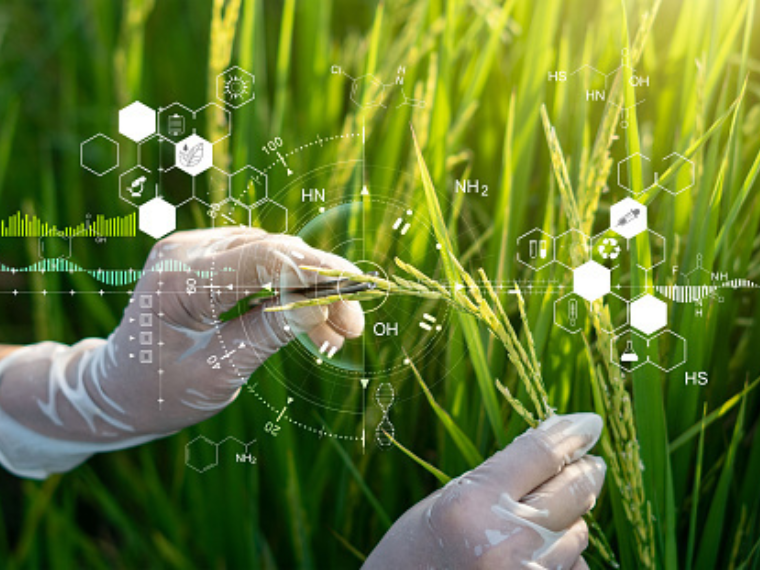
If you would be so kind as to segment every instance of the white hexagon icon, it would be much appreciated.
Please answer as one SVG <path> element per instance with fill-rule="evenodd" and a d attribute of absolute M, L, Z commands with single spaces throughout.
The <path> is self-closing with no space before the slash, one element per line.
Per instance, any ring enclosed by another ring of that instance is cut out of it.
<path fill-rule="evenodd" d="M 590 302 L 600 298 L 610 292 L 611 288 L 611 270 L 594 261 L 590 261 L 573 270 L 573 291 L 577 294 Z"/>
<path fill-rule="evenodd" d="M 630 318 L 632 327 L 646 334 L 652 334 L 667 325 L 667 307 L 666 303 L 652 296 L 647 294 L 634 301 L 630 307 Z"/>
<path fill-rule="evenodd" d="M 629 239 L 634 237 L 647 229 L 647 207 L 632 198 L 625 198 L 612 206 L 610 211 L 611 219 L 610 228 L 618 234 Z"/>
<path fill-rule="evenodd" d="M 138 143 L 156 132 L 156 112 L 149 107 L 138 101 L 136 101 L 119 111 L 119 133 Z"/>
<path fill-rule="evenodd" d="M 210 168 L 213 164 L 213 147 L 210 142 L 197 135 L 192 135 L 176 143 L 176 166 L 191 175 L 195 176 Z"/>
<path fill-rule="evenodd" d="M 160 198 L 155 198 L 139 207 L 139 229 L 154 238 L 158 239 L 168 234 L 176 229 L 176 210 L 173 205 Z"/>

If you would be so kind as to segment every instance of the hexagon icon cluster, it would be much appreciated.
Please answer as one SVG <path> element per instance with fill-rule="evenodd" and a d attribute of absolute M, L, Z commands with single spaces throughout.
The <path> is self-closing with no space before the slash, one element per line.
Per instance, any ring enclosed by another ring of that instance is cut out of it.
<path fill-rule="evenodd" d="M 69 259 L 72 254 L 72 238 L 62 234 L 54 235 L 43 236 L 39 238 L 39 257 L 42 259 Z"/>
<path fill-rule="evenodd" d="M 553 309 L 554 325 L 571 334 L 577 334 L 583 330 L 591 313 L 606 317 L 600 320 L 600 327 L 616 339 L 628 338 L 632 344 L 625 343 L 617 349 L 611 348 L 611 359 L 625 371 L 650 362 L 664 370 L 671 369 L 664 364 L 660 355 L 653 354 L 657 345 L 651 337 L 667 339 L 673 348 L 668 357 L 673 359 L 672 366 L 678 366 L 686 360 L 677 357 L 686 351 L 685 339 L 668 330 L 668 308 L 666 303 L 650 294 L 644 294 L 631 302 L 621 294 L 622 284 L 612 285 L 613 270 L 619 271 L 623 260 L 631 261 L 630 269 L 649 272 L 665 261 L 666 239 L 648 227 L 648 211 L 645 205 L 629 196 L 611 205 L 610 213 L 610 226 L 592 238 L 577 229 L 571 229 L 554 236 L 537 227 L 517 238 L 516 260 L 535 271 L 541 271 L 554 263 L 572 271 L 572 291 L 563 295 L 554 302 Z M 636 356 L 634 348 L 639 338 L 649 351 L 643 361 Z M 648 243 L 647 251 L 634 260 L 630 260 L 631 251 L 643 243 Z M 604 305 L 596 302 L 606 298 Z"/>
<path fill-rule="evenodd" d="M 215 225 L 260 225 L 270 231 L 287 231 L 289 210 L 269 197 L 267 175 L 250 164 L 233 173 L 226 172 L 214 164 L 218 150 L 217 144 L 232 134 L 232 111 L 254 100 L 255 76 L 239 67 L 233 66 L 217 76 L 217 96 L 220 102 L 210 102 L 194 110 L 178 102 L 154 109 L 140 101 L 134 101 L 117 112 L 119 133 L 137 145 L 137 164 L 127 165 L 118 178 L 118 197 L 138 210 L 138 229 L 158 240 L 177 228 L 177 209 L 191 202 L 199 202 Z M 99 133 L 82 142 L 80 148 L 80 165 L 99 177 L 119 168 L 119 142 Z"/>
<path fill-rule="evenodd" d="M 582 331 L 590 313 L 605 317 L 599 320 L 599 327 L 612 336 L 609 358 L 611 362 L 625 371 L 632 371 L 648 363 L 668 372 L 686 362 L 686 339 L 668 329 L 668 304 L 650 293 L 667 287 L 646 286 L 640 297 L 629 300 L 621 292 L 624 286 L 622 282 L 612 285 L 612 273 L 626 267 L 631 271 L 642 271 L 648 276 L 658 266 L 664 263 L 667 249 L 665 237 L 650 229 L 647 206 L 635 198 L 649 190 L 658 189 L 676 196 L 695 185 L 695 164 L 676 151 L 655 162 L 640 153 L 634 153 L 617 163 L 617 184 L 632 195 L 616 202 L 610 206 L 609 227 L 591 238 L 574 227 L 554 237 L 538 227 L 517 238 L 517 261 L 535 271 L 541 271 L 554 263 L 572 271 L 572 292 L 564 292 L 553 304 L 554 325 L 573 335 Z M 631 252 L 637 252 L 636 260 L 631 259 Z"/>

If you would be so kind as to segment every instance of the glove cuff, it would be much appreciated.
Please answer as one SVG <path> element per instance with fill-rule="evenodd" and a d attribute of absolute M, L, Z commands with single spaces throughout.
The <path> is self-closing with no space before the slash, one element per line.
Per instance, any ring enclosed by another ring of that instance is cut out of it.
<path fill-rule="evenodd" d="M 122 410 L 104 394 L 98 382 L 88 377 L 99 374 L 97 370 L 108 356 L 108 343 L 101 339 L 87 339 L 71 347 L 58 343 L 46 342 L 19 349 L 0 361 L 0 464 L 15 475 L 41 480 L 53 473 L 65 472 L 82 463 L 94 453 L 122 449 L 141 444 L 164 435 L 125 436 L 133 428 L 103 410 L 111 407 L 117 414 Z"/>

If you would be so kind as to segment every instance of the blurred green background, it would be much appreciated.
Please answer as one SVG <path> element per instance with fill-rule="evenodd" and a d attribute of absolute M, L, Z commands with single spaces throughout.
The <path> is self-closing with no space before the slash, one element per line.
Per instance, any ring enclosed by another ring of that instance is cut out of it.
<path fill-rule="evenodd" d="M 497 280 L 544 279 L 553 282 L 526 295 L 528 316 L 552 405 L 562 412 L 594 409 L 606 416 L 620 410 L 605 407 L 598 377 L 616 378 L 631 394 L 636 432 L 618 433 L 602 452 L 609 464 L 631 462 L 633 445 L 642 456 L 634 480 L 609 480 L 593 514 L 623 568 L 760 568 L 760 439 L 757 435 L 760 400 L 752 384 L 760 373 L 757 293 L 726 290 L 697 317 L 693 306 L 670 304 L 670 327 L 689 341 L 689 362 L 666 375 L 649 366 L 621 378 L 605 359 L 609 340 L 590 318 L 581 334 L 571 335 L 552 325 L 554 304 L 571 273 L 556 265 L 536 273 L 516 263 L 515 239 L 536 226 L 556 236 L 572 228 L 595 234 L 607 225 L 610 204 L 627 195 L 616 183 L 615 162 L 637 151 L 660 159 L 677 150 L 696 162 L 697 184 L 678 196 L 646 191 L 650 225 L 666 238 L 665 263 L 656 271 L 619 276 L 626 286 L 681 284 L 678 276 L 701 262 L 706 269 L 760 282 L 760 205 L 755 181 L 760 157 L 760 120 L 756 2 L 740 0 L 678 2 L 433 0 L 376 2 L 352 0 L 219 1 L 181 0 L 4 0 L 0 8 L 0 219 L 22 212 L 62 226 L 80 224 L 87 215 L 125 216 L 134 210 L 117 197 L 118 175 L 137 162 L 136 146 L 118 135 L 117 110 L 136 99 L 154 108 L 178 101 L 194 109 L 214 100 L 217 74 L 235 64 L 256 75 L 256 100 L 233 114 L 233 133 L 217 166 L 232 171 L 251 163 L 261 169 L 273 162 L 261 147 L 279 136 L 285 152 L 320 138 L 368 130 L 365 164 L 355 140 L 311 147 L 292 156 L 289 165 L 305 183 L 329 187 L 334 201 L 353 195 L 363 176 L 385 196 L 425 213 L 409 126 L 416 130 L 461 260 Z M 232 407 L 204 424 L 138 449 L 98 456 L 72 473 L 33 483 L 0 473 L 0 566 L 7 568 L 356 568 L 396 518 L 440 483 L 399 449 L 383 450 L 314 436 L 287 424 L 275 439 L 262 430 L 274 414 L 245 392 Z M 526 428 L 493 387 L 497 377 L 521 395 L 518 379 L 496 342 L 452 317 L 443 342 L 416 362 L 433 395 L 484 457 Z M 118 322 L 127 294 L 61 296 L 6 293 L 12 290 L 98 290 L 102 285 L 84 273 L 0 274 L 0 340 L 9 344 L 107 335 Z M 453 477 L 474 466 L 436 416 L 413 376 L 392 380 L 401 400 L 392 416 L 398 440 L 417 457 Z M 143 234 L 132 240 L 78 241 L 72 259 L 85 268 L 140 268 L 153 241 Z M 390 83 L 405 66 L 405 93 L 426 101 L 424 108 L 399 107 L 399 93 L 390 94 L 388 107 L 363 108 L 350 101 L 351 83 L 333 65 L 356 77 L 370 73 Z M 185 445 L 196 436 L 255 440 L 256 467 L 234 463 L 236 449 L 220 447 L 220 466 L 200 475 L 185 467 Z M 600 88 L 593 75 L 582 73 L 565 83 L 548 82 L 548 73 L 591 65 L 607 74 L 615 70 L 624 48 L 650 84 L 639 89 L 612 87 L 628 78 L 624 70 L 607 78 L 608 100 L 586 103 L 585 88 Z M 79 144 L 99 131 L 119 140 L 121 167 L 100 179 L 79 167 Z M 292 413 L 306 424 L 356 436 L 362 432 L 356 416 L 296 403 Z M 0 263 L 24 268 L 37 260 L 37 239 L 2 238 Z M 268 189 L 296 215 L 302 208 L 283 168 L 271 168 Z M 423 237 L 399 254 L 434 276 L 439 263 Z M 288 392 L 267 370 L 253 376 L 269 402 L 280 406 Z M 320 374 L 281 357 L 272 363 L 283 379 L 303 374 L 320 391 Z M 180 229 L 210 225 L 205 206 L 193 202 L 180 210 Z M 489 185 L 489 197 L 473 200 L 455 192 L 455 181 L 468 177 Z M 543 104 L 564 155 L 551 151 L 540 115 Z M 686 385 L 684 372 L 708 372 L 706 386 Z M 654 254 L 639 239 L 632 252 L 640 262 Z M 640 101 L 621 128 L 618 108 Z M 640 501 L 632 511 L 624 487 L 640 490 Z M 592 567 L 610 566 L 593 548 L 587 556 Z M 382 416 L 372 405 L 366 418 L 370 433 Z M 519 322 L 518 306 L 505 294 L 510 314 Z M 344 395 L 356 405 L 359 389 Z"/>

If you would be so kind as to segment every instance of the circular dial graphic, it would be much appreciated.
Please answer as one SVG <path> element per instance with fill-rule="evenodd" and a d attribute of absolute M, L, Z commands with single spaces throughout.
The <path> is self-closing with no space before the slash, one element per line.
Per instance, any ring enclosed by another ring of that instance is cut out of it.
<path fill-rule="evenodd" d="M 451 316 L 451 308 L 445 300 L 391 294 L 360 301 L 365 323 L 361 337 L 348 339 L 339 348 L 324 341 L 318 345 L 306 334 L 296 334 L 300 327 L 290 321 L 289 311 L 273 313 L 273 326 L 291 341 L 264 364 L 266 373 L 248 390 L 267 400 L 281 398 L 284 390 L 288 397 L 315 407 L 313 420 L 320 424 L 319 409 L 358 415 L 364 413 L 368 405 L 375 406 L 373 393 L 385 382 L 395 390 L 394 403 L 420 395 L 415 389 L 405 394 L 399 388 L 409 380 L 411 362 L 424 374 L 428 364 L 438 366 L 437 355 Z M 287 233 L 299 237 L 312 248 L 346 259 L 364 273 L 372 272 L 392 282 L 396 276 L 413 282 L 416 278 L 397 266 L 396 259 L 416 267 L 426 275 L 446 286 L 441 253 L 422 204 L 417 208 L 406 190 L 413 188 L 414 179 L 398 178 L 408 175 L 379 167 L 363 174 L 358 162 L 320 167 L 272 192 L 275 200 L 296 192 L 305 198 L 324 194 L 325 200 L 303 200 L 299 208 L 289 210 Z M 284 271 L 266 276 L 271 290 L 281 295 L 278 303 L 287 305 L 289 285 Z M 235 290 L 241 301 L 248 294 L 245 283 L 237 282 Z M 245 330 L 245 344 L 256 347 L 254 331 Z M 294 257 L 288 260 L 291 266 L 314 265 L 314 260 L 305 263 Z M 426 379 L 429 387 L 442 380 L 438 375 Z M 227 346 L 239 339 L 219 339 Z M 330 327 L 339 331 L 340 324 L 330 321 Z M 372 175 L 372 181 L 365 184 L 364 177 Z M 268 230 L 265 218 L 261 226 Z M 241 267 L 247 261 L 240 258 Z"/>
<path fill-rule="evenodd" d="M 298 337 L 300 352 L 313 363 L 334 369 L 337 374 L 362 377 L 392 374 L 404 365 L 406 360 L 421 355 L 433 345 L 446 319 L 448 308 L 443 301 L 387 295 L 361 303 L 365 318 L 365 331 L 361 338 L 347 341 L 341 349 L 330 356 L 331 347 L 317 346 L 305 335 Z M 415 259 L 414 249 L 431 246 L 435 243 L 426 226 L 415 219 L 413 210 L 388 201 L 365 200 L 344 203 L 325 210 L 301 227 L 297 234 L 311 245 L 350 260 L 364 272 L 374 272 L 386 280 L 397 273 L 410 278 L 398 269 L 394 261 L 395 256 L 403 260 Z M 419 232 L 423 234 L 419 244 L 414 243 Z M 367 227 L 369 219 L 378 220 Z"/>
<path fill-rule="evenodd" d="M 406 368 L 411 359 L 419 358 L 433 348 L 441 335 L 449 314 L 448 305 L 444 301 L 392 295 L 386 295 L 360 303 L 365 319 L 364 333 L 358 338 L 347 339 L 341 348 L 326 342 L 318 346 L 305 334 L 296 335 L 294 341 L 280 351 L 280 357 L 299 367 L 303 374 L 284 376 L 276 364 L 267 368 L 289 391 L 315 405 L 342 411 L 361 412 L 361 402 L 356 397 L 360 384 L 378 377 L 390 377 Z M 412 209 L 392 201 L 359 195 L 359 199 L 321 207 L 294 229 L 294 233 L 312 247 L 348 259 L 363 272 L 373 272 L 384 279 L 392 279 L 396 273 L 407 279 L 412 278 L 398 268 L 394 259 L 413 260 L 431 251 L 438 260 L 434 239 L 427 225 L 416 218 Z M 286 331 L 296 330 L 288 324 L 288 311 L 279 321 Z M 277 274 L 273 279 L 274 286 L 284 288 Z M 336 330 L 340 325 L 330 322 Z"/>

